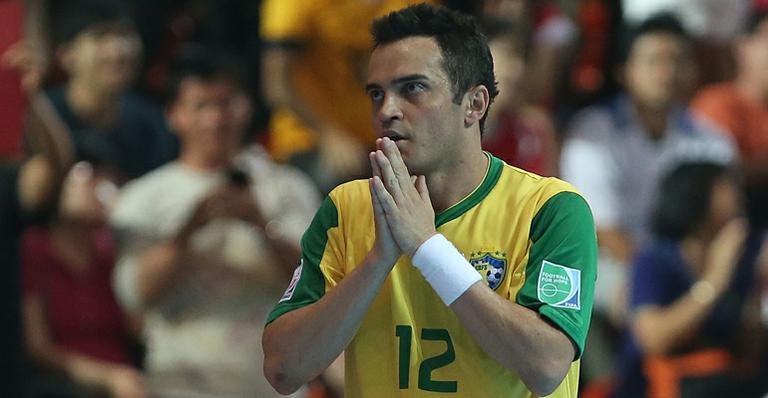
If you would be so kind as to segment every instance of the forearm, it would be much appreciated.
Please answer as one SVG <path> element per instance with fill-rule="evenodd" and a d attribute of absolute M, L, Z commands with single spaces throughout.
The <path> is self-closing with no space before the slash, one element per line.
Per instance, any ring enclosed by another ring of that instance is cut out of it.
<path fill-rule="evenodd" d="M 667 307 L 660 307 L 640 308 L 634 317 L 633 328 L 639 343 L 645 352 L 652 355 L 665 355 L 672 351 L 697 333 L 702 323 L 711 311 L 715 301 L 714 297 L 702 299 L 689 292 L 678 299 Z"/>
<path fill-rule="evenodd" d="M 172 283 L 180 269 L 186 246 L 175 239 L 171 239 L 151 246 L 135 256 L 137 270 L 136 273 L 136 291 L 139 301 L 143 305 L 151 304 L 160 298 Z"/>
<path fill-rule="evenodd" d="M 322 118 L 296 93 L 300 92 L 293 82 L 291 76 L 291 71 L 297 56 L 292 50 L 280 48 L 271 48 L 265 52 L 262 76 L 265 98 L 272 109 L 283 108 L 289 109 L 303 124 L 313 131 L 320 134 L 329 128 L 327 121 Z"/>
<path fill-rule="evenodd" d="M 370 253 L 367 258 L 338 284 L 318 301 L 308 306 L 285 314 L 267 326 L 263 335 L 263 343 L 265 359 L 264 371 L 267 378 L 277 391 L 284 394 L 292 392 L 321 373 L 336 359 L 349 343 L 358 329 L 365 314 L 378 293 L 392 266 L 388 261 L 378 259 Z"/>
<path fill-rule="evenodd" d="M 490 356 L 506 368 L 517 372 L 528 388 L 538 395 L 548 395 L 560 384 L 567 373 L 575 354 L 573 345 L 569 338 L 546 321 L 536 312 L 512 302 L 505 300 L 486 287 L 483 282 L 473 284 L 471 288 L 451 304 L 450 308 L 456 313 L 461 323 L 469 332 L 477 344 Z"/>
<path fill-rule="evenodd" d="M 108 383 L 109 373 L 114 365 L 109 363 L 89 358 L 85 356 L 69 352 L 52 344 L 48 344 L 34 348 L 30 353 L 32 360 L 43 367 L 63 372 L 74 381 L 78 383 L 94 386 L 106 386 Z"/>

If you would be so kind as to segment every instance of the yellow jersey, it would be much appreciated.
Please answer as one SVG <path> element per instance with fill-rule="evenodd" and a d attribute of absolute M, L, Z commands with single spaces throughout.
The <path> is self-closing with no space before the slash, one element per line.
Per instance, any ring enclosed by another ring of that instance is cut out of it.
<path fill-rule="evenodd" d="M 580 355 L 583 350 L 590 319 L 596 270 L 597 245 L 594 224 L 588 205 L 572 186 L 555 178 L 544 178 L 508 165 L 487 153 L 491 160 L 485 178 L 477 189 L 457 204 L 435 216 L 436 230 L 450 240 L 483 277 L 487 285 L 499 295 L 537 312 L 570 337 L 577 349 L 577 354 L 566 377 L 551 397 L 577 397 Z M 516 373 L 503 367 L 480 348 L 450 308 L 446 307 L 407 256 L 401 256 L 383 285 L 363 320 L 359 330 L 345 352 L 347 397 L 500 397 L 523 398 L 534 397 Z M 343 280 L 344 276 L 361 263 L 372 247 L 375 237 L 370 191 L 366 180 L 358 180 L 339 186 L 328 195 L 302 239 L 302 260 L 287 291 L 268 318 L 269 322 L 290 311 L 313 303 Z"/>

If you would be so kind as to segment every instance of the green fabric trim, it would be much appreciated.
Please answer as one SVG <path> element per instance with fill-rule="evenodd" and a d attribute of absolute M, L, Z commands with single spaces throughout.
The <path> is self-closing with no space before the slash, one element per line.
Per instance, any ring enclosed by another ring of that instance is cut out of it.
<path fill-rule="evenodd" d="M 576 359 L 580 357 L 583 351 L 590 322 L 597 269 L 597 239 L 592 214 L 586 201 L 577 193 L 564 191 L 553 196 L 544 204 L 532 221 L 529 239 L 532 243 L 526 268 L 526 279 L 516 298 L 517 303 L 538 312 L 559 327 L 574 343 L 577 348 Z M 538 284 L 544 261 L 580 271 L 579 308 L 563 308 L 565 304 L 558 305 L 543 303 L 538 296 Z"/>
<path fill-rule="evenodd" d="M 290 299 L 278 302 L 267 318 L 267 324 L 286 313 L 313 303 L 319 300 L 325 294 L 325 279 L 320 268 L 321 263 L 328 240 L 328 231 L 332 228 L 338 227 L 338 211 L 331 198 L 327 196 L 316 213 L 309 227 L 301 239 L 302 259 L 302 269 L 300 278 Z"/>
<path fill-rule="evenodd" d="M 472 208 L 480 202 L 487 196 L 498 181 L 501 175 L 503 167 L 503 162 L 499 159 L 491 155 L 487 152 L 483 152 L 489 159 L 489 168 L 482 182 L 471 194 L 455 205 L 436 215 L 435 220 L 436 228 L 452 220 L 457 218 Z"/>

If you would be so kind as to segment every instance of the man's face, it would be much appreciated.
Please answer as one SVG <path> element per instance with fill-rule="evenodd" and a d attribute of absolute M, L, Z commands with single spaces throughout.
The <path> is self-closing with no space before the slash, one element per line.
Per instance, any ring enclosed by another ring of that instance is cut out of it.
<path fill-rule="evenodd" d="M 634 100 L 646 106 L 656 108 L 665 108 L 675 101 L 683 99 L 691 88 L 695 74 L 695 67 L 692 60 L 691 50 L 685 41 L 677 36 L 666 33 L 650 33 L 640 37 L 634 42 L 625 66 L 626 88 Z"/>
<path fill-rule="evenodd" d="M 413 37 L 380 46 L 372 52 L 366 89 L 372 102 L 372 120 L 374 130 L 379 137 L 389 137 L 395 141 L 411 174 L 426 174 L 455 159 L 454 155 L 461 144 L 464 119 L 461 106 L 452 102 L 453 94 L 448 76 L 442 65 L 442 56 L 435 39 L 424 37 Z"/>
<path fill-rule="evenodd" d="M 99 33 L 87 31 L 74 38 L 76 39 L 63 50 L 62 64 L 71 79 L 85 81 L 91 86 L 101 91 L 116 93 L 128 88 L 132 82 L 138 69 L 141 49 L 141 43 L 137 35 L 127 32 L 113 32 Z"/>
<path fill-rule="evenodd" d="M 181 82 L 176 100 L 169 109 L 169 120 L 172 128 L 179 135 L 185 150 L 192 150 L 209 160 L 220 161 L 227 159 L 237 150 L 251 115 L 251 105 L 247 97 L 234 83 L 227 79 L 202 80 L 195 78 L 187 78 Z"/>
<path fill-rule="evenodd" d="M 747 73 L 754 76 L 755 80 L 755 84 L 759 84 L 765 92 L 768 92 L 768 18 L 760 23 L 752 34 L 743 38 L 738 47 L 741 67 L 747 69 Z"/>

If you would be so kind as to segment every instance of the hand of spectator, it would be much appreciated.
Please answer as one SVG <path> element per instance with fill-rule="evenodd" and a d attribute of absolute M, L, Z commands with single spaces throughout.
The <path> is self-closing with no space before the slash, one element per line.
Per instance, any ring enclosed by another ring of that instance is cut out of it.
<path fill-rule="evenodd" d="M 21 74 L 21 85 L 24 92 L 28 94 L 32 94 L 40 90 L 47 68 L 47 62 L 45 54 L 43 50 L 35 47 L 28 43 L 22 40 L 10 46 L 2 55 L 2 64 L 6 67 L 16 70 Z"/>
<path fill-rule="evenodd" d="M 125 366 L 117 366 L 108 373 L 107 387 L 113 398 L 147 398 L 148 396 L 142 374 L 135 369 Z"/>
<path fill-rule="evenodd" d="M 337 177 L 346 177 L 363 175 L 366 167 L 364 155 L 366 151 L 364 146 L 353 138 L 346 132 L 334 129 L 327 129 L 320 136 L 320 141 L 318 147 L 320 159 L 320 167 L 330 175 Z"/>
<path fill-rule="evenodd" d="M 708 250 L 706 267 L 703 271 L 702 275 L 702 279 L 710 282 L 718 295 L 722 293 L 727 288 L 731 281 L 734 270 L 736 269 L 742 255 L 748 231 L 748 224 L 746 220 L 742 218 L 732 220 L 722 227 L 713 240 Z"/>
<path fill-rule="evenodd" d="M 177 237 L 184 243 L 192 233 L 216 219 L 232 218 L 239 219 L 250 222 L 259 227 L 263 227 L 265 223 L 260 210 L 255 201 L 248 187 L 237 186 L 230 184 L 225 184 L 215 190 L 201 201 L 192 213 L 187 222 L 181 229 Z"/>
<path fill-rule="evenodd" d="M 371 155 L 376 162 L 381 176 L 374 176 L 373 181 L 374 192 L 383 210 L 391 233 L 401 250 L 412 257 L 419 246 L 436 232 L 434 223 L 435 213 L 432 206 L 424 175 L 413 178 L 409 173 L 395 143 L 388 138 L 377 139 L 377 146 L 378 150 Z"/>

